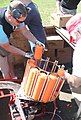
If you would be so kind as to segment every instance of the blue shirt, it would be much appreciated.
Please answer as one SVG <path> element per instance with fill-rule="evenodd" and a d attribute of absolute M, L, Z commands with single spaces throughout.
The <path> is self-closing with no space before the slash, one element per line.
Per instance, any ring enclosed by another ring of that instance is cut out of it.
<path fill-rule="evenodd" d="M 5 34 L 3 30 L 3 26 L 1 24 L 0 26 L 0 44 L 4 44 L 8 42 L 9 42 L 7 35 Z"/>
<path fill-rule="evenodd" d="M 42 21 L 37 7 L 32 1 L 30 4 L 29 3 L 27 7 L 30 7 L 31 9 L 27 16 L 26 21 L 25 19 L 25 23 L 29 28 L 31 32 L 36 38 L 36 39 L 45 44 L 46 38 L 44 29 L 42 25 Z"/>

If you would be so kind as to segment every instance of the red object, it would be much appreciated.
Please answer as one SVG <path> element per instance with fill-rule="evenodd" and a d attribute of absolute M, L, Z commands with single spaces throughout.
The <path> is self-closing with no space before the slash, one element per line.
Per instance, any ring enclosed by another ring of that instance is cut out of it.
<path fill-rule="evenodd" d="M 70 43 L 73 43 L 75 41 L 73 37 L 71 35 L 70 37 L 70 41 L 69 39 Z"/>
<path fill-rule="evenodd" d="M 15 101 L 16 95 L 13 93 L 6 93 L 6 95 L 3 89 L 1 90 L 0 91 L 0 99 L 5 98 L 5 100 L 8 96 L 9 98 L 9 104 L 13 104 Z"/>

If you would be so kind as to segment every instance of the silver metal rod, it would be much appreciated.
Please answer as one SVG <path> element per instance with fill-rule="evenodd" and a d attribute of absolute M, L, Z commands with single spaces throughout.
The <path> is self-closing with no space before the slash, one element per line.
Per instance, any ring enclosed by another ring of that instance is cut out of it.
<path fill-rule="evenodd" d="M 46 70 L 48 66 L 49 60 L 50 58 L 48 56 L 43 67 L 43 70 L 47 71 Z"/>
<path fill-rule="evenodd" d="M 23 110 L 21 106 L 20 101 L 17 97 L 15 103 L 17 107 L 20 114 L 22 120 L 26 120 L 26 118 Z"/>

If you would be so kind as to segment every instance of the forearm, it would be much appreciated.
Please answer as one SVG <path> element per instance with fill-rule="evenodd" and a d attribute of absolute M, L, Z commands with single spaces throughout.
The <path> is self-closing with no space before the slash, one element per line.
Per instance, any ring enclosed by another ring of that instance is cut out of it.
<path fill-rule="evenodd" d="M 31 30 L 29 30 L 25 27 L 23 27 L 20 31 L 24 36 L 25 38 L 29 40 L 35 44 L 37 40 L 34 35 L 29 31 Z"/>
<path fill-rule="evenodd" d="M 45 45 L 41 42 L 36 39 L 36 38 L 30 31 L 27 27 L 28 26 L 25 26 L 21 27 L 21 29 L 18 29 L 16 30 L 21 32 L 21 34 L 23 34 L 25 38 L 35 44 L 39 44 L 43 46 L 45 49 Z"/>
<path fill-rule="evenodd" d="M 3 48 L 9 52 L 16 55 L 20 55 L 25 56 L 26 53 L 22 50 L 19 49 L 14 46 L 7 44 L 1 46 L 3 47 Z"/>

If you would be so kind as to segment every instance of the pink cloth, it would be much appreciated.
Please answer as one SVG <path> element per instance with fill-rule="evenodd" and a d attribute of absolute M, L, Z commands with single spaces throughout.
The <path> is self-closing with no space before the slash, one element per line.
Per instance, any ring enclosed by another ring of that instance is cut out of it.
<path fill-rule="evenodd" d="M 66 28 L 70 34 L 71 35 L 71 39 L 73 39 L 69 41 L 72 42 L 74 38 L 75 43 L 76 42 L 80 39 L 81 39 L 81 13 L 80 13 L 78 14 L 77 14 L 70 18 L 70 19 L 66 24 Z"/>
<path fill-rule="evenodd" d="M 77 14 L 70 18 L 70 19 L 66 24 L 66 28 L 69 32 L 70 34 L 80 23 L 81 25 L 81 13 L 80 13 L 78 14 Z"/>

